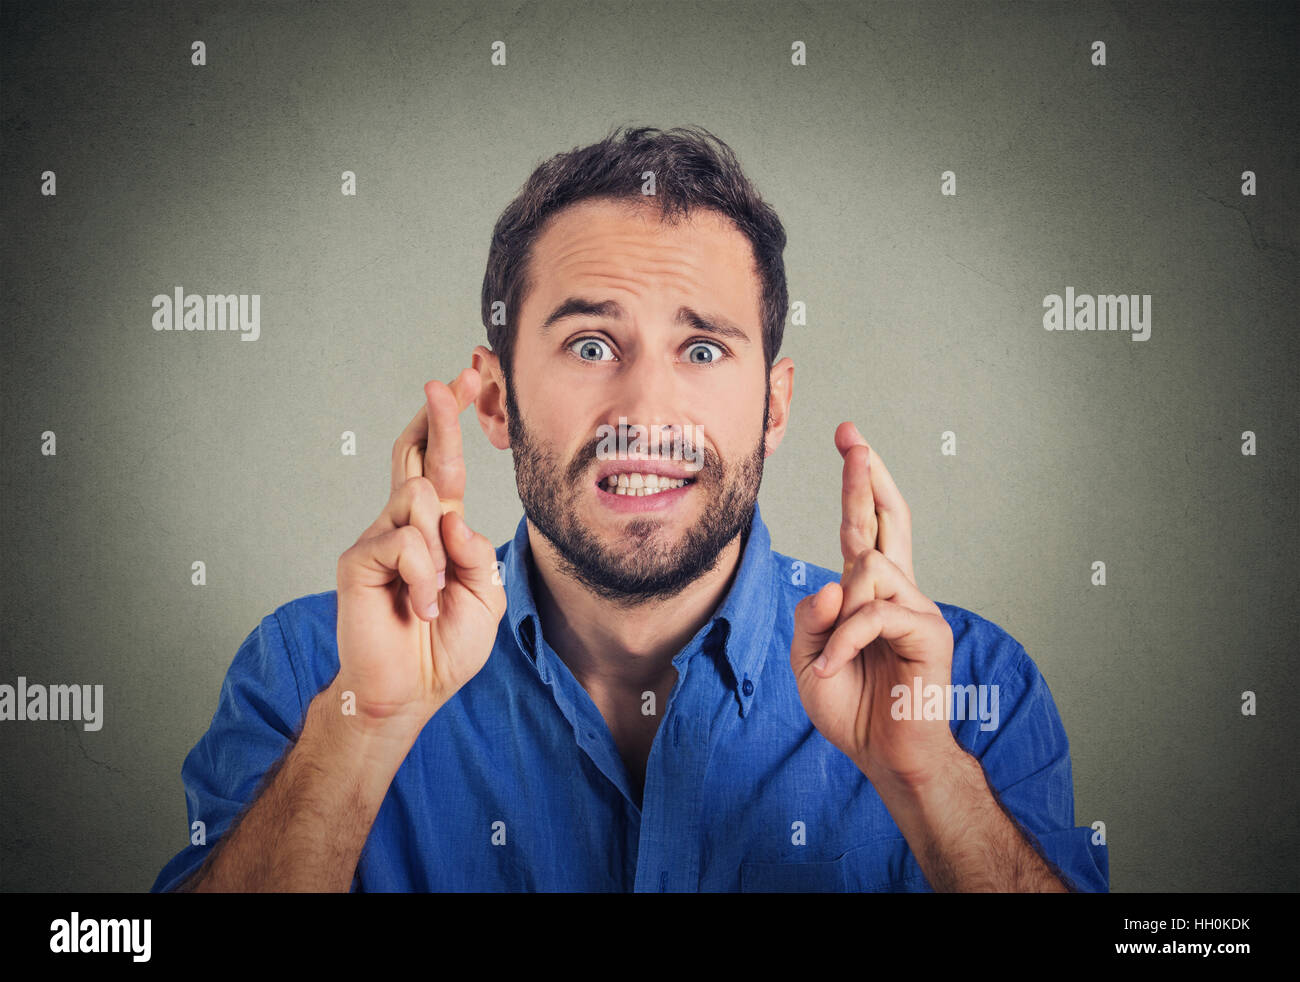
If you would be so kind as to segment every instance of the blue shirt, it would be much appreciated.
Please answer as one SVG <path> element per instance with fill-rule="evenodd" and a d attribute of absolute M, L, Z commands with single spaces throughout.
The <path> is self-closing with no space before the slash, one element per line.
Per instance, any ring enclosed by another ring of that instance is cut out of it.
<path fill-rule="evenodd" d="M 813 727 L 800 701 L 789 659 L 794 605 L 840 574 L 772 551 L 769 534 L 757 508 L 737 573 L 721 606 L 672 662 L 678 673 L 650 750 L 640 806 L 609 728 L 586 691 L 543 638 L 527 572 L 531 562 L 526 520 L 521 519 L 513 540 L 497 549 L 508 602 L 495 645 L 484 667 L 429 721 L 398 770 L 363 848 L 352 887 L 356 891 L 929 891 L 929 886 L 911 850 L 873 787 L 855 764 Z M 289 748 L 314 696 L 331 683 L 339 668 L 336 640 L 337 593 L 332 591 L 295 599 L 266 616 L 241 645 L 226 676 L 212 723 L 182 764 L 189 820 L 206 824 L 206 845 L 188 845 L 162 869 L 152 890 L 169 891 L 196 868 L 254 795 L 263 774 Z M 1092 844 L 1092 829 L 1075 826 L 1068 741 L 1047 684 L 1021 645 L 995 624 L 953 604 L 937 603 L 954 634 L 953 684 L 998 685 L 998 726 L 977 718 L 951 720 L 955 739 L 978 758 L 1006 808 L 1035 836 L 1046 856 L 1081 890 L 1108 890 L 1107 847 Z"/>

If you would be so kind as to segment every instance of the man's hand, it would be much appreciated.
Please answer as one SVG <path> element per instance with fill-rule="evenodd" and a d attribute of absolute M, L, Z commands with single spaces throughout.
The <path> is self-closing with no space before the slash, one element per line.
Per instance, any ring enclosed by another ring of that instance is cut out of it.
<path fill-rule="evenodd" d="M 837 428 L 835 442 L 843 457 L 841 547 L 845 566 L 839 583 L 831 582 L 796 606 L 791 662 L 803 704 L 816 729 L 854 761 L 875 785 L 913 787 L 948 771 L 960 749 L 953 738 L 946 717 L 940 720 L 894 719 L 894 686 L 905 685 L 910 697 L 914 685 L 950 684 L 954 636 L 936 604 L 917 588 L 912 563 L 910 511 L 887 470 L 851 422 Z"/>
<path fill-rule="evenodd" d="M 300 735 L 264 778 L 264 788 L 181 889 L 203 891 L 347 891 L 357 870 L 360 854 L 395 775 L 427 720 L 487 662 L 506 603 L 502 586 L 493 583 L 495 551 L 488 539 L 470 530 L 463 520 L 465 476 L 458 417 L 477 395 L 481 378 L 469 369 L 448 386 L 434 380 L 425 386 L 426 404 L 394 446 L 392 495 L 378 519 L 339 560 L 337 633 L 340 668 L 333 682 L 310 702 Z M 411 460 L 407 440 L 419 448 Z"/>
<path fill-rule="evenodd" d="M 1069 888 L 1058 872 L 1032 848 L 1010 816 L 995 799 L 980 763 L 957 743 L 950 730 L 947 698 L 941 719 L 893 718 L 894 686 L 904 686 L 910 710 L 915 689 L 937 684 L 947 694 L 951 678 L 954 638 L 938 606 L 918 589 L 912 567 L 910 513 L 891 476 L 851 423 L 843 423 L 836 431 L 836 444 L 844 458 L 841 539 L 844 567 L 840 583 L 831 582 L 796 606 L 791 661 L 802 703 L 817 730 L 853 760 L 875 788 L 908 843 L 931 886 L 936 890 L 1059 891 Z"/>
<path fill-rule="evenodd" d="M 338 640 L 340 671 L 333 686 L 341 693 L 351 691 L 355 698 L 354 724 L 363 732 L 412 742 L 437 709 L 482 668 L 491 652 L 506 601 L 503 585 L 494 582 L 496 552 L 487 537 L 472 531 L 463 519 L 466 478 L 458 414 L 473 402 L 482 383 L 479 373 L 470 367 L 449 385 L 435 380 L 425 385 L 426 404 L 395 443 L 392 460 L 392 494 L 381 515 L 338 560 Z"/>

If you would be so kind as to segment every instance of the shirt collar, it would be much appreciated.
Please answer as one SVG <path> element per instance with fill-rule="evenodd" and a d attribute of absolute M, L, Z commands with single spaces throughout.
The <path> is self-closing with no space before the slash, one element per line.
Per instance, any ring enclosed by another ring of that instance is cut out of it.
<path fill-rule="evenodd" d="M 709 620 L 672 661 L 678 667 L 711 640 L 717 639 L 731 671 L 742 714 L 747 713 L 766 655 L 777 604 L 773 590 L 774 578 L 770 536 L 756 502 L 751 525 L 730 589 Z M 525 515 L 520 520 L 513 538 L 505 547 L 501 560 L 502 579 L 507 597 L 507 619 L 516 642 L 545 681 L 550 681 L 548 668 L 537 656 L 535 643 L 540 631 L 540 619 L 531 590 L 529 571 L 531 561 L 527 522 Z"/>

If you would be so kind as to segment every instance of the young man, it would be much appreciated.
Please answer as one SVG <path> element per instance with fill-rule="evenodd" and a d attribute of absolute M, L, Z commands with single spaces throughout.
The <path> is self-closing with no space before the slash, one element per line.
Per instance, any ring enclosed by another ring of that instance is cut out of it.
<path fill-rule="evenodd" d="M 183 849 L 159 875 L 154 890 L 1002 890 L 1107 889 L 1107 855 L 1074 820 L 1068 743 L 1046 684 L 1021 646 L 992 622 L 923 595 L 911 566 L 911 515 L 888 470 L 851 422 L 833 434 L 842 458 L 842 515 L 827 516 L 826 535 L 838 524 L 844 564 L 841 574 L 774 552 L 756 503 L 765 459 L 777 451 L 789 423 L 794 363 L 778 356 L 787 309 L 781 222 L 748 183 L 729 148 L 703 130 L 638 128 L 542 163 L 496 225 L 481 300 L 490 342 L 451 383 L 429 382 L 425 404 L 394 446 L 391 497 L 378 519 L 338 561 L 338 590 L 297 599 L 267 616 L 235 655 L 211 726 L 183 765 L 190 820 L 205 822 L 209 841 Z M 467 486 L 458 415 L 472 403 L 491 444 L 512 451 L 524 516 L 512 541 L 496 549 L 465 523 L 466 504 L 502 490 Z"/>

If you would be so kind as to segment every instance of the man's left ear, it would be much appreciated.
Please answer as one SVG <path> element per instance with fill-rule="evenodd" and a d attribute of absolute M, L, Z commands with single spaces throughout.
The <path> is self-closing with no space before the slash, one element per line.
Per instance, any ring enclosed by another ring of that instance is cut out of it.
<path fill-rule="evenodd" d="M 773 454 L 783 439 L 789 416 L 789 408 L 792 395 L 794 364 L 790 357 L 784 357 L 773 366 L 769 375 L 770 392 L 768 404 L 768 426 L 765 436 L 765 457 Z"/>

